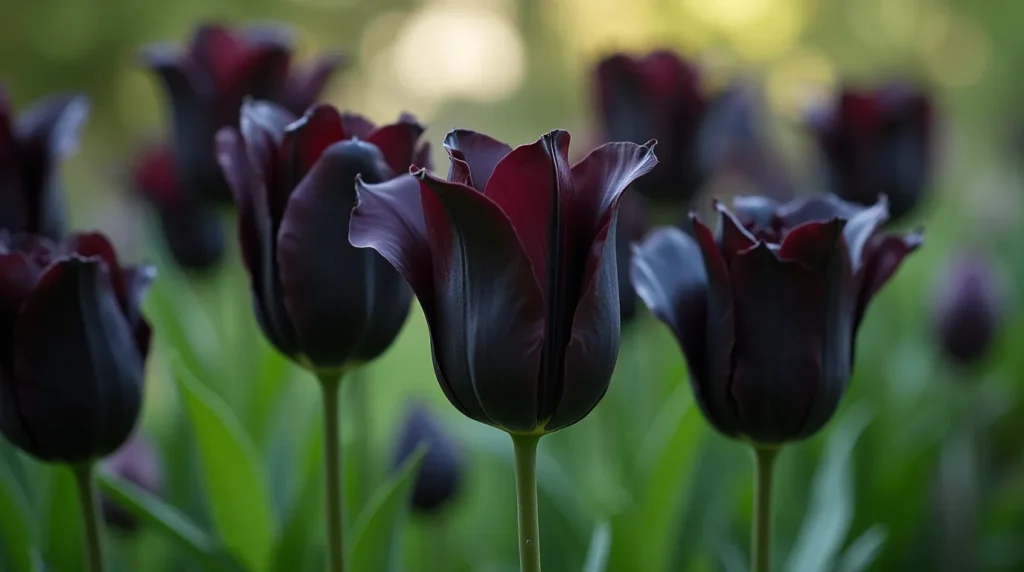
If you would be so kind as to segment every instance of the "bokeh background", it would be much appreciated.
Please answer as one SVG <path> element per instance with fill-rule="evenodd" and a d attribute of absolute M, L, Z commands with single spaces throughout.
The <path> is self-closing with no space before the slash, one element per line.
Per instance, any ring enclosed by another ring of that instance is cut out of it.
<path fill-rule="evenodd" d="M 450 127 L 468 127 L 520 145 L 557 126 L 572 130 L 577 154 L 595 139 L 591 70 L 597 58 L 613 52 L 671 48 L 700 61 L 713 86 L 743 76 L 762 86 L 774 140 L 800 182 L 815 168 L 811 143 L 799 125 L 805 107 L 828 96 L 840 82 L 909 78 L 929 88 L 939 109 L 939 158 L 928 201 L 908 226 L 925 226 L 927 241 L 873 304 L 859 335 L 855 376 L 840 413 L 820 435 L 783 451 L 776 486 L 776 569 L 796 572 L 875 570 L 1024 570 L 1024 353 L 1024 316 L 1015 302 L 1024 270 L 1022 182 L 1016 168 L 1024 152 L 1022 4 L 960 0 L 372 0 L 180 0 L 172 3 L 119 0 L 1 0 L 0 79 L 18 108 L 52 91 L 82 91 L 93 105 L 78 153 L 64 164 L 63 174 L 74 227 L 105 229 L 128 260 L 153 259 L 161 271 L 146 307 L 156 332 L 142 431 L 156 443 L 164 464 L 165 499 L 206 529 L 213 526 L 203 466 L 172 372 L 172 363 L 184 364 L 226 407 L 252 441 L 283 535 L 290 517 L 308 515 L 301 545 L 278 570 L 321 570 L 318 492 L 319 409 L 314 381 L 271 351 L 252 319 L 246 278 L 233 243 L 222 269 L 204 277 L 187 276 L 175 268 L 161 245 L 152 215 L 127 189 L 134 151 L 167 135 L 167 103 L 154 78 L 140 66 L 139 47 L 150 42 L 184 42 L 197 22 L 209 20 L 240 24 L 274 21 L 293 26 L 301 58 L 325 49 L 342 50 L 350 59 L 322 98 L 383 123 L 408 110 L 427 125 L 438 166 L 447 164 L 438 144 Z M 691 402 L 682 356 L 667 330 L 643 313 L 627 328 L 612 389 L 603 403 L 584 423 L 542 440 L 540 470 L 543 553 L 547 570 L 582 570 L 594 535 L 610 534 L 609 570 L 745 570 L 751 494 L 748 450 L 711 432 Z M 511 447 L 505 435 L 461 419 L 436 387 L 422 315 L 414 309 L 399 340 L 385 356 L 358 375 L 371 403 L 366 411 L 347 408 L 343 436 L 349 441 L 357 424 L 369 423 L 370 456 L 346 464 L 369 464 L 382 477 L 392 462 L 394 435 L 409 400 L 426 401 L 440 414 L 463 449 L 468 468 L 462 494 L 441 519 L 411 521 L 403 540 L 405 570 L 513 571 L 517 569 Z M 998 344 L 985 363 L 968 370 L 947 366 L 935 344 L 931 301 L 950 257 L 968 247 L 989 256 L 1007 294 Z M 78 571 L 78 519 L 64 475 L 17 456 L 2 443 L 4 483 L 26 495 L 52 571 Z M 117 570 L 192 570 L 194 563 L 160 532 L 144 526 L 136 535 L 113 537 Z"/>

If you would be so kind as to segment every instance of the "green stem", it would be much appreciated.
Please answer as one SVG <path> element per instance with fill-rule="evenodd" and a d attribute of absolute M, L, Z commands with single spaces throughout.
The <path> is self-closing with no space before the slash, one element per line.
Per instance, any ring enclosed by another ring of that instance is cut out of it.
<path fill-rule="evenodd" d="M 536 480 L 536 451 L 540 435 L 512 435 L 515 454 L 515 469 L 518 511 L 519 545 L 521 572 L 541 572 L 538 502 Z"/>
<path fill-rule="evenodd" d="M 356 496 L 359 506 L 355 508 L 354 514 L 359 514 L 372 495 L 371 487 L 374 480 L 373 464 L 370 459 L 371 455 L 370 441 L 372 428 L 371 424 L 372 420 L 369 408 L 368 388 L 366 386 L 369 381 L 369 377 L 364 369 L 360 368 L 349 381 L 351 406 L 348 410 L 352 412 L 355 435 L 351 443 L 353 450 L 349 456 L 358 463 L 358 483 Z"/>
<path fill-rule="evenodd" d="M 772 510 L 772 487 L 774 463 L 779 448 L 773 447 L 763 447 L 754 445 L 753 449 L 755 466 L 755 494 L 751 551 L 751 572 L 771 572 Z"/>
<path fill-rule="evenodd" d="M 341 376 L 324 375 L 320 377 L 324 416 L 323 424 L 324 430 L 324 451 L 326 499 L 326 518 L 327 540 L 329 555 L 329 572 L 344 572 L 344 545 L 342 523 L 342 509 L 341 466 L 339 430 L 338 398 Z"/>
<path fill-rule="evenodd" d="M 101 534 L 102 525 L 98 509 L 98 498 L 93 477 L 93 466 L 92 461 L 73 466 L 73 471 L 83 520 L 88 568 L 89 572 L 103 572 L 104 564 Z"/>

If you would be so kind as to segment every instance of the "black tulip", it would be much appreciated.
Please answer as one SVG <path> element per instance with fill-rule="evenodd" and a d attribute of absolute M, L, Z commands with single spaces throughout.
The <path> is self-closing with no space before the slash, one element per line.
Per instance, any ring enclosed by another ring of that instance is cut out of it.
<path fill-rule="evenodd" d="M 937 290 L 933 306 L 933 320 L 937 339 L 940 347 L 947 359 L 961 365 L 970 365 L 983 359 L 991 349 L 1000 325 L 1004 308 L 1003 294 L 995 270 L 986 258 L 976 253 L 971 255 L 961 255 L 951 260 L 948 267 L 939 278 Z"/>
<path fill-rule="evenodd" d="M 415 512 L 422 515 L 430 515 L 438 513 L 457 496 L 462 487 L 464 468 L 460 450 L 427 406 L 416 404 L 408 408 L 404 421 L 399 431 L 394 468 L 400 468 L 422 443 L 426 449 L 419 471 L 416 475 L 412 498 L 412 507 Z"/>
<path fill-rule="evenodd" d="M 144 366 L 149 346 L 150 330 L 140 311 L 140 302 L 154 275 L 151 267 L 121 267 L 110 243 L 100 234 L 75 234 L 59 245 L 42 238 L 23 235 L 0 239 L 0 432 L 16 446 L 40 460 L 73 464 L 94 460 L 111 454 L 125 442 L 136 423 L 142 403 Z"/>
<path fill-rule="evenodd" d="M 399 176 L 407 178 L 411 164 L 426 161 L 428 147 L 417 143 L 425 128 L 406 115 L 393 124 L 376 127 L 360 115 L 342 114 L 326 104 L 313 107 L 299 121 L 285 110 L 268 102 L 250 102 L 243 106 L 240 132 L 228 127 L 218 135 L 219 159 L 235 196 L 239 211 L 239 233 L 244 261 L 250 274 L 256 317 L 268 339 L 279 351 L 311 369 L 326 373 L 370 361 L 385 351 L 395 339 L 408 315 L 412 294 L 400 276 L 379 254 L 353 247 L 348 240 L 348 225 L 356 200 L 355 177 L 378 183 Z"/>

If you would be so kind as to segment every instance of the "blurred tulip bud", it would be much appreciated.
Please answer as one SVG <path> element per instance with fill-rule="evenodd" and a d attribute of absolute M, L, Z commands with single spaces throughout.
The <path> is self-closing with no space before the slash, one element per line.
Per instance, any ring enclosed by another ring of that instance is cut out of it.
<path fill-rule="evenodd" d="M 400 468 L 422 443 L 426 445 L 426 452 L 415 481 L 412 499 L 413 512 L 423 515 L 435 514 L 445 507 L 460 491 L 463 479 L 464 468 L 460 453 L 457 446 L 427 406 L 420 404 L 409 406 L 399 434 L 396 448 L 395 469 Z"/>
<path fill-rule="evenodd" d="M 946 269 L 939 277 L 933 304 L 933 317 L 937 339 L 942 352 L 952 362 L 964 365 L 971 364 L 983 359 L 990 350 L 1002 320 L 1005 302 L 999 275 L 988 260 L 978 253 L 961 253 L 951 259 Z"/>
<path fill-rule="evenodd" d="M 160 495 L 162 490 L 162 468 L 156 452 L 149 441 L 140 434 L 136 434 L 121 448 L 111 456 L 101 461 L 100 466 L 103 471 L 115 477 L 129 482 L 154 495 Z M 139 524 L 135 517 L 104 496 L 101 507 L 104 519 L 109 526 L 122 532 L 131 533 L 136 531 Z"/>

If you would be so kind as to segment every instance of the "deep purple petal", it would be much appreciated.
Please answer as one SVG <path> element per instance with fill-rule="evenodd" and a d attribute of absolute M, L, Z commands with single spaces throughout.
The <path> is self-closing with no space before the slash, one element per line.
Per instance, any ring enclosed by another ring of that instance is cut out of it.
<path fill-rule="evenodd" d="M 803 224 L 791 230 L 785 237 L 777 254 L 778 259 L 799 262 L 812 269 L 822 271 L 828 265 L 835 250 L 837 241 L 841 239 L 846 222 L 840 219 L 834 219 L 827 221 L 814 221 Z"/>
<path fill-rule="evenodd" d="M 887 200 L 883 195 L 873 207 L 859 209 L 849 218 L 844 231 L 845 239 L 850 258 L 851 269 L 855 273 L 859 272 L 863 264 L 869 241 L 875 236 L 877 231 L 889 218 L 888 205 Z"/>
<path fill-rule="evenodd" d="M 347 138 L 356 138 L 366 140 L 376 127 L 374 124 L 365 117 L 359 114 L 350 112 L 344 112 L 340 114 Z"/>
<path fill-rule="evenodd" d="M 425 132 L 425 127 L 410 116 L 404 115 L 397 123 L 386 125 L 379 127 L 367 136 L 367 140 L 377 146 L 383 154 L 387 163 L 390 167 L 392 175 L 408 173 L 416 161 L 415 157 L 417 140 Z"/>
<path fill-rule="evenodd" d="M 780 443 L 797 435 L 808 416 L 823 379 L 823 355 L 826 330 L 827 285 L 823 275 L 799 263 L 779 260 L 766 244 L 760 243 L 757 247 L 737 255 L 732 262 L 731 274 L 735 303 L 736 342 L 733 375 L 729 391 L 736 405 L 739 421 L 738 433 L 761 443 Z"/>
<path fill-rule="evenodd" d="M 406 315 L 411 297 L 400 289 L 393 269 L 379 263 L 379 255 L 371 250 L 355 248 L 348 241 L 349 220 L 355 203 L 355 180 L 358 175 L 371 184 L 385 180 L 383 157 L 377 147 L 365 142 L 350 140 L 337 143 L 327 148 L 291 197 L 277 239 L 277 258 L 284 302 L 305 356 L 317 369 L 338 369 L 354 360 L 376 315 L 391 311 L 393 306 L 403 303 Z M 391 342 L 398 331 L 397 326 L 392 332 Z"/>
<path fill-rule="evenodd" d="M 491 198 L 469 187 L 441 180 L 421 171 L 421 199 L 432 256 L 437 299 L 433 326 L 435 358 L 441 375 L 458 402 L 471 413 L 472 418 L 512 431 L 530 432 L 538 427 L 539 400 L 538 375 L 545 334 L 545 314 L 543 298 L 528 258 L 509 218 Z"/>
<path fill-rule="evenodd" d="M 286 166 L 284 170 L 284 186 L 295 188 L 320 157 L 326 148 L 347 138 L 339 112 L 332 105 L 320 104 L 311 108 L 299 119 L 286 128 L 281 146 L 283 160 Z"/>
<path fill-rule="evenodd" d="M 811 195 L 798 198 L 782 205 L 777 209 L 776 215 L 784 228 L 791 228 L 812 221 L 825 221 L 836 218 L 850 220 L 864 209 L 861 206 L 847 202 L 834 195 L 827 194 L 823 195 Z"/>
<path fill-rule="evenodd" d="M 755 235 L 760 231 L 772 231 L 775 224 L 776 218 L 776 211 L 780 205 L 774 198 L 759 196 L 738 196 L 733 198 L 733 210 L 738 221 Z"/>
<path fill-rule="evenodd" d="M 17 317 L 23 303 L 27 299 L 38 280 L 42 270 L 34 265 L 24 253 L 17 252 L 0 253 L 0 377 L 11 375 L 13 366 L 13 356 L 14 330 Z"/>
<path fill-rule="evenodd" d="M 856 319 L 855 324 L 859 325 L 870 302 L 874 296 L 896 272 L 906 256 L 918 248 L 923 244 L 923 235 L 917 231 L 908 235 L 888 234 L 877 235 L 870 239 L 864 249 L 863 256 L 863 265 L 856 271 L 856 278 L 859 285 L 856 310 Z"/>
<path fill-rule="evenodd" d="M 284 107 L 297 116 L 303 115 L 317 100 L 336 71 L 347 63 L 345 56 L 339 53 L 327 53 L 318 57 L 314 63 L 307 67 L 301 68 L 292 67 L 279 94 L 276 98 Z"/>
<path fill-rule="evenodd" d="M 99 258 L 106 266 L 107 278 L 112 286 L 119 304 L 126 317 L 129 313 L 129 301 L 128 290 L 122 268 L 119 263 L 114 247 L 104 235 L 97 232 L 79 233 L 69 236 L 61 246 L 62 254 L 76 254 L 84 258 Z"/>
<path fill-rule="evenodd" d="M 452 170 L 456 171 L 456 160 L 460 161 L 468 167 L 468 171 L 453 177 L 454 173 L 449 173 L 449 179 L 458 182 L 472 186 L 483 193 L 496 167 L 500 161 L 512 152 L 512 148 L 508 145 L 481 133 L 463 129 L 456 129 L 449 132 L 444 139 L 444 146 L 453 160 Z"/>
<path fill-rule="evenodd" d="M 287 180 L 285 157 L 282 156 L 282 146 L 287 127 L 296 119 L 284 109 L 270 102 L 265 101 L 247 100 L 241 109 L 240 131 L 244 139 L 250 166 L 256 177 L 265 185 L 270 217 L 275 232 L 280 222 L 294 183 Z"/>
<path fill-rule="evenodd" d="M 158 206 L 169 206 L 181 201 L 185 191 L 178 175 L 170 149 L 162 146 L 158 146 L 145 149 L 140 153 L 133 167 L 131 175 L 132 188 L 137 193 L 152 203 Z"/>
<path fill-rule="evenodd" d="M 716 234 L 716 243 L 727 266 L 738 253 L 748 250 L 757 244 L 758 240 L 746 229 L 726 207 L 716 200 L 713 207 L 719 214 L 719 222 Z"/>
<path fill-rule="evenodd" d="M 77 463 L 108 455 L 123 444 L 133 429 L 142 405 L 143 361 L 107 276 L 106 265 L 99 261 L 74 257 L 55 263 L 44 273 L 32 294 L 23 306 L 16 325 L 14 393 L 17 408 L 38 449 L 32 453 L 43 459 L 71 463 Z M 54 348 L 60 348 L 59 359 L 54 359 Z"/>
<path fill-rule="evenodd" d="M 731 379 L 735 341 L 735 328 L 734 293 L 728 268 L 711 230 L 692 214 L 691 221 L 696 243 L 700 250 L 707 275 L 706 354 L 706 377 L 700 378 L 698 372 L 689 376 L 696 392 L 705 397 L 697 402 L 706 408 L 705 413 L 711 424 L 726 435 L 736 435 L 737 430 L 736 405 L 729 391 L 729 380 Z M 683 328 L 690 327 L 683 323 Z"/>

